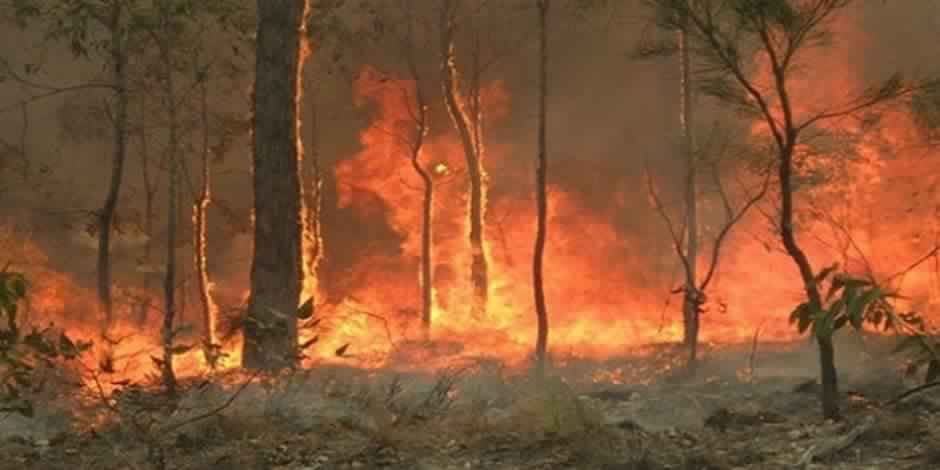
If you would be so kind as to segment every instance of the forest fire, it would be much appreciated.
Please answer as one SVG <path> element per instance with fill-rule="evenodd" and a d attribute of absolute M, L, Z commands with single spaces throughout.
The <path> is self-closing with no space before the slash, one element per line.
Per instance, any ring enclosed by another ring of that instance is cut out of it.
<path fill-rule="evenodd" d="M 419 159 L 433 179 L 433 208 L 431 213 L 433 302 L 430 331 L 436 353 L 430 353 L 420 344 L 421 177 L 407 162 L 415 125 L 415 81 L 388 77 L 369 66 L 363 67 L 354 83 L 355 104 L 360 110 L 374 109 L 371 123 L 359 133 L 360 150 L 334 166 L 338 209 L 353 211 L 365 227 L 387 230 L 380 240 L 363 233 L 361 253 L 340 289 L 341 301 L 323 301 L 317 275 L 321 255 L 331 249 L 318 230 L 305 234 L 303 299 L 315 298 L 318 327 L 301 333 L 300 343 L 319 338 L 309 349 L 311 362 L 341 360 L 369 367 L 442 367 L 462 358 L 484 356 L 519 365 L 527 362 L 535 336 L 531 287 L 531 260 L 535 208 L 530 186 L 532 164 L 527 144 L 488 142 L 483 167 L 483 238 L 489 278 L 486 309 L 474 311 L 468 211 L 468 171 L 459 137 L 444 119 L 433 123 Z M 940 176 L 933 150 L 917 146 L 921 130 L 906 111 L 889 110 L 876 123 L 850 117 L 826 122 L 826 130 L 838 141 L 802 150 L 820 156 L 800 168 L 808 186 L 825 173 L 827 184 L 817 184 L 799 196 L 805 206 L 800 235 L 818 269 L 835 261 L 851 272 L 870 273 L 906 293 L 904 306 L 932 317 L 940 301 L 940 279 L 935 261 L 921 259 L 937 244 Z M 549 201 L 551 231 L 546 257 L 546 280 L 551 323 L 551 353 L 557 356 L 603 359 L 630 354 L 651 343 L 680 341 L 682 334 L 676 296 L 669 293 L 682 282 L 676 257 L 661 242 L 665 230 L 653 211 L 633 215 L 649 228 L 646 233 L 624 232 L 612 222 L 629 209 L 624 201 L 646 199 L 642 186 L 613 188 L 606 208 L 591 204 L 558 173 L 551 175 Z M 762 340 L 787 341 L 799 336 L 786 319 L 801 296 L 792 266 L 768 226 L 776 202 L 768 200 L 742 221 L 725 243 L 717 279 L 707 295 L 701 339 L 712 344 L 750 341 L 758 332 Z M 803 57 L 826 71 L 791 81 L 800 117 L 817 112 L 862 89 L 858 64 L 842 47 Z M 115 332 L 115 359 L 142 358 L 137 366 L 126 365 L 125 375 L 145 374 L 150 352 L 158 346 L 147 310 L 160 303 L 156 292 L 136 292 Z M 93 324 L 64 312 L 95 309 L 88 292 L 65 277 L 43 272 L 38 279 L 32 307 L 71 330 L 92 338 Z M 501 126 L 514 103 L 502 80 L 482 85 L 481 102 L 489 126 Z M 177 354 L 177 367 L 183 376 L 208 368 L 195 333 L 187 333 L 188 352 Z M 240 339 L 222 339 L 221 326 L 209 320 L 209 342 L 221 342 L 225 353 L 219 364 L 224 370 L 240 364 Z M 767 139 L 766 123 L 755 121 L 749 140 Z M 719 201 L 706 193 L 702 203 L 712 219 Z M 770 70 L 759 66 L 757 83 L 770 86 Z M 716 221 L 708 220 L 701 235 L 713 237 Z M 349 344 L 347 357 L 335 359 L 334 351 Z M 303 226 L 321 223 L 307 219 L 311 212 L 303 207 Z M 850 43 L 864 43 L 864 35 L 853 31 Z M 194 243 L 211 245 L 202 229 Z M 201 279 L 208 293 L 212 280 Z M 304 44 L 301 61 L 310 52 Z"/>
<path fill-rule="evenodd" d="M 439 0 L 386 2 L 301 0 L 173 2 L 24 0 L 0 6 L 0 37 L 36 47 L 0 48 L 0 355 L 0 454 L 22 468 L 194 470 L 205 468 L 491 468 L 495 470 L 550 468 L 811 468 L 937 467 L 940 422 L 940 67 L 914 46 L 936 39 L 934 2 L 655 0 L 633 2 Z"/>

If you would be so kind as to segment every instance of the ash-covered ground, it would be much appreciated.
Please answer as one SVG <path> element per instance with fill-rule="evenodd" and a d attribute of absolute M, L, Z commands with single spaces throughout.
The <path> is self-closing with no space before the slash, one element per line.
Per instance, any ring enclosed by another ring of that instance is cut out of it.
<path fill-rule="evenodd" d="M 186 382 L 181 399 L 167 401 L 152 389 L 126 386 L 108 400 L 92 387 L 69 394 L 42 396 L 34 419 L 8 415 L 0 421 L 0 468 L 56 470 L 182 469 L 399 469 L 404 470 L 491 469 L 722 470 L 729 469 L 923 469 L 940 467 L 940 392 L 926 391 L 889 406 L 885 405 L 918 382 L 906 373 L 903 358 L 890 354 L 893 339 L 845 337 L 839 350 L 844 421 L 823 422 L 817 396 L 815 350 L 810 344 L 710 347 L 693 378 L 677 369 L 681 352 L 674 346 L 652 347 L 645 356 L 603 362 L 570 360 L 556 363 L 550 379 L 539 385 L 524 373 L 507 370 L 496 361 L 470 360 L 449 370 L 421 373 L 325 366 L 251 384 L 232 374 Z"/>

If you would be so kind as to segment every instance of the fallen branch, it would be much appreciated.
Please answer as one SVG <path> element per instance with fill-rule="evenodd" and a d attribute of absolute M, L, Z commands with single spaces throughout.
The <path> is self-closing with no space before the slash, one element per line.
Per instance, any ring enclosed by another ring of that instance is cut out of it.
<path fill-rule="evenodd" d="M 822 459 L 837 453 L 849 447 L 862 435 L 872 428 L 875 422 L 875 418 L 872 414 L 864 418 L 861 423 L 846 434 L 829 439 L 815 444 L 805 451 L 796 465 L 796 468 L 805 469 L 815 460 Z"/>
<path fill-rule="evenodd" d="M 940 386 L 940 381 L 936 381 L 928 383 L 912 388 L 902 393 L 898 396 L 890 400 L 882 405 L 882 408 L 886 408 L 894 405 L 899 403 L 909 397 L 927 390 L 933 388 Z"/>

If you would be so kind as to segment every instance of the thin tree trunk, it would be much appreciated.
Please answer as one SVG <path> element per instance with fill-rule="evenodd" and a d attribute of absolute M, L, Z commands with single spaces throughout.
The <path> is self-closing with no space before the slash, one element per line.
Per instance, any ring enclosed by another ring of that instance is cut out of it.
<path fill-rule="evenodd" d="M 433 181 L 429 172 L 422 167 L 420 161 L 421 152 L 423 145 L 423 135 L 426 131 L 420 129 L 418 140 L 414 146 L 411 160 L 413 168 L 420 177 L 423 184 L 422 217 L 420 274 L 420 280 L 422 300 L 421 323 L 425 341 L 430 339 L 431 335 L 433 300 L 433 291 L 432 268 L 433 264 L 432 249 Z"/>
<path fill-rule="evenodd" d="M 697 353 L 701 304 L 697 284 L 698 280 L 697 269 L 698 254 L 697 189 L 697 169 L 693 125 L 693 107 L 688 36 L 680 28 L 679 33 L 680 61 L 680 90 L 681 102 L 680 123 L 682 135 L 682 149 L 687 165 L 686 191 L 685 195 L 687 238 L 686 253 L 687 263 L 686 284 L 683 301 L 684 343 L 689 351 L 688 369 L 694 370 L 697 358 Z"/>
<path fill-rule="evenodd" d="M 813 311 L 820 311 L 823 307 L 823 300 L 810 263 L 808 258 L 800 247 L 796 239 L 793 226 L 793 195 L 792 172 L 794 147 L 793 140 L 788 136 L 787 141 L 781 153 L 778 175 L 781 186 L 781 222 L 780 226 L 783 243 L 786 251 L 798 267 L 810 305 Z M 838 400 L 838 389 L 837 374 L 835 366 L 835 350 L 831 335 L 816 335 L 820 361 L 822 386 L 821 399 L 824 417 L 828 419 L 837 419 L 840 415 Z"/>
<path fill-rule="evenodd" d="M 148 294 L 153 286 L 155 280 L 153 270 L 153 245 L 155 210 L 154 201 L 157 189 L 150 173 L 150 164 L 149 141 L 146 130 L 142 129 L 139 135 L 140 140 L 142 164 L 142 176 L 144 187 L 145 206 L 144 211 L 144 228 L 147 239 L 144 248 L 144 286 Z M 142 326 L 148 321 L 152 298 L 146 294 L 137 319 L 138 324 Z"/>
<path fill-rule="evenodd" d="M 175 396 L 177 392 L 177 382 L 173 366 L 174 352 L 174 324 L 177 311 L 176 292 L 176 251 L 179 210 L 178 206 L 179 188 L 178 121 L 174 79 L 173 65 L 169 49 L 169 15 L 168 6 L 163 2 L 160 6 L 162 11 L 161 15 L 162 29 L 157 40 L 164 74 L 163 80 L 165 100 L 169 123 L 168 136 L 168 190 L 166 260 L 164 286 L 165 309 L 161 333 L 163 351 L 162 368 L 162 381 L 168 395 Z"/>
<path fill-rule="evenodd" d="M 320 164 L 318 99 L 319 87 L 314 87 L 311 94 L 312 102 L 310 116 L 312 141 L 309 146 L 311 151 L 310 158 L 311 162 L 309 174 L 310 195 L 306 197 L 307 205 L 305 227 L 306 246 L 305 259 L 307 270 L 304 284 L 303 297 L 315 297 L 320 294 L 319 275 L 319 267 L 322 260 L 323 248 L 323 242 L 321 220 L 323 183 Z"/>
<path fill-rule="evenodd" d="M 207 215 L 212 196 L 211 187 L 211 172 L 209 150 L 208 87 L 208 76 L 203 76 L 199 85 L 200 89 L 200 116 L 202 131 L 201 166 L 202 186 L 193 208 L 194 242 L 194 261 L 197 273 L 197 286 L 201 303 L 204 329 L 203 347 L 210 366 L 215 366 L 218 358 L 219 345 L 217 331 L 217 307 L 211 294 L 211 284 L 208 268 L 208 219 Z"/>
<path fill-rule="evenodd" d="M 303 239 L 304 224 L 301 163 L 302 148 L 298 131 L 302 67 L 306 52 L 302 35 L 310 7 L 306 0 L 257 0 L 256 78 L 253 100 L 254 251 L 251 273 L 251 292 L 244 330 L 243 366 L 248 369 L 275 370 L 294 365 L 297 355 L 297 321 L 295 313 L 300 301 L 304 271 Z"/>
<path fill-rule="evenodd" d="M 536 172 L 537 212 L 537 228 L 533 261 L 533 282 L 537 323 L 537 338 L 535 351 L 536 361 L 536 376 L 541 379 L 545 376 L 548 335 L 549 331 L 548 314 L 544 290 L 543 263 L 547 234 L 547 183 L 548 163 L 546 143 L 546 105 L 548 84 L 547 63 L 548 59 L 547 46 L 547 18 L 549 7 L 549 0 L 539 0 L 539 79 L 538 124 L 538 150 Z"/>
<path fill-rule="evenodd" d="M 443 94 L 445 103 L 459 136 L 467 164 L 470 188 L 469 207 L 469 239 L 471 251 L 471 280 L 473 296 L 472 314 L 478 318 L 483 318 L 488 300 L 488 268 L 484 242 L 484 231 L 485 191 L 486 177 L 482 162 L 483 152 L 481 133 L 482 120 L 478 109 L 475 115 L 472 103 L 468 102 L 461 89 L 456 60 L 455 34 L 456 30 L 456 2 L 448 0 L 442 9 L 442 61 L 441 65 Z M 472 99 L 479 99 L 479 90 L 475 90 L 477 97 Z"/>
<path fill-rule="evenodd" d="M 110 180 L 104 202 L 98 214 L 98 222 L 97 291 L 99 303 L 105 316 L 101 333 L 105 337 L 114 320 L 113 315 L 112 288 L 111 235 L 115 212 L 118 204 L 127 152 L 128 100 L 128 85 L 126 43 L 122 22 L 124 14 L 123 4 L 119 2 L 112 2 L 109 27 L 111 34 L 110 52 L 111 56 L 112 76 L 114 83 L 115 111 L 113 121 L 113 142 Z"/>

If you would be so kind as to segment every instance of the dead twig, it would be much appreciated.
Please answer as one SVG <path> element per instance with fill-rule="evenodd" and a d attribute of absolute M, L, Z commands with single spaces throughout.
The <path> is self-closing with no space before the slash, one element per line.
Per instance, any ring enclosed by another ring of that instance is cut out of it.
<path fill-rule="evenodd" d="M 914 395 L 936 387 L 940 387 L 940 381 L 934 381 L 915 387 L 904 392 L 892 399 L 882 405 L 882 408 L 886 408 L 895 405 L 908 398 Z"/>

